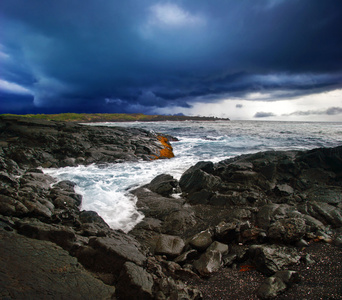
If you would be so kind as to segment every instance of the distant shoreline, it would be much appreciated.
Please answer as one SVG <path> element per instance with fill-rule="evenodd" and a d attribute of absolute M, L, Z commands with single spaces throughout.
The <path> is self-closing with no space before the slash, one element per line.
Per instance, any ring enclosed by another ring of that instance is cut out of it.
<path fill-rule="evenodd" d="M 156 115 L 134 114 L 122 114 L 116 113 L 112 114 L 100 113 L 89 114 L 83 113 L 62 113 L 60 114 L 29 114 L 25 115 L 7 114 L 3 114 L 0 116 L 9 116 L 27 118 L 44 120 L 55 121 L 78 122 L 138 122 L 147 122 L 170 121 L 230 121 L 230 118 L 205 117 L 195 116 L 173 115 Z"/>

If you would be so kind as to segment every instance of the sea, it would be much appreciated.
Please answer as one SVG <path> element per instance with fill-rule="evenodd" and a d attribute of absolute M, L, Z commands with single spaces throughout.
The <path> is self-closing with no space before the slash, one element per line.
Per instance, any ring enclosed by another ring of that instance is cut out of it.
<path fill-rule="evenodd" d="M 77 184 L 76 191 L 83 196 L 81 209 L 95 211 L 114 229 L 120 229 L 127 233 L 144 218 L 143 214 L 137 210 L 136 205 L 137 199 L 129 191 L 135 188 L 147 184 L 158 175 L 165 173 L 179 179 L 184 172 L 199 161 L 209 161 L 216 162 L 243 154 L 272 150 L 307 150 L 320 147 L 333 147 L 342 145 L 342 122 L 331 123 L 256 121 L 183 121 L 177 122 L 169 121 L 161 122 L 96 123 L 84 124 L 88 126 L 129 127 L 143 128 L 150 131 L 167 134 L 176 137 L 179 141 L 171 143 L 174 151 L 175 157 L 171 159 L 165 159 L 150 161 L 128 162 L 104 165 L 96 165 L 43 169 L 44 172 L 60 180 L 71 180 Z"/>

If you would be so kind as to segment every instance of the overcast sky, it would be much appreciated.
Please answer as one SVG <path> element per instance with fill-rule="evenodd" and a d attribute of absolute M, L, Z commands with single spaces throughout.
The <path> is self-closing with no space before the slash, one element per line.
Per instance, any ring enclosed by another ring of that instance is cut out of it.
<path fill-rule="evenodd" d="M 281 120 L 342 121 L 342 0 L 186 0 L 180 1 L 132 0 L 119 1 L 115 0 L 0 0 L 0 113 L 117 112 L 159 114 L 209 115 L 234 119 Z"/>

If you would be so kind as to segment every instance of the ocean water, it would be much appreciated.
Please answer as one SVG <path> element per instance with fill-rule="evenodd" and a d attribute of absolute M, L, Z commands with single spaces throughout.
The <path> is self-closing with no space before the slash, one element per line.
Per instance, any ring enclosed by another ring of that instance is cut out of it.
<path fill-rule="evenodd" d="M 178 138 L 179 142 L 172 142 L 175 158 L 164 160 L 129 162 L 104 166 L 91 165 L 87 166 L 70 167 L 55 169 L 44 169 L 44 172 L 53 176 L 60 180 L 71 180 L 77 184 L 76 191 L 84 196 L 81 209 L 96 211 L 113 229 L 119 229 L 128 232 L 145 217 L 136 208 L 136 199 L 128 192 L 132 189 L 148 183 L 159 174 L 167 173 L 179 179 L 184 171 L 199 161 L 208 160 L 215 162 L 242 154 L 271 150 L 306 150 L 321 147 L 332 147 L 342 145 L 342 123 L 277 122 L 248 121 L 182 122 L 167 122 L 105 123 L 87 124 L 91 126 L 112 126 L 135 127 L 143 128 L 147 130 L 169 134 Z"/>

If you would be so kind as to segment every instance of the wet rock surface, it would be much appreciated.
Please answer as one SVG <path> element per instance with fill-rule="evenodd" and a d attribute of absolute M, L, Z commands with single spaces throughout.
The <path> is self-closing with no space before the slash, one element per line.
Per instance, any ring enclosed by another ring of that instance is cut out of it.
<path fill-rule="evenodd" d="M 200 162 L 185 172 L 179 182 L 167 174 L 160 175 L 147 185 L 132 192 L 138 199 L 137 206 L 145 215 L 145 219 L 129 233 L 111 229 L 96 212 L 80 211 L 81 196 L 76 193 L 74 183 L 67 181 L 58 182 L 36 167 L 60 166 L 80 164 L 118 162 L 125 160 L 148 159 L 166 155 L 160 137 L 138 130 L 100 128 L 57 122 L 1 119 L 0 148 L 0 241 L 2 251 L 0 257 L 1 295 L 3 299 L 244 299 L 268 299 L 309 298 L 340 299 L 342 282 L 342 219 L 342 147 L 307 151 L 267 152 L 245 155 L 216 163 Z M 173 197 L 174 193 L 182 193 L 180 197 Z"/>
<path fill-rule="evenodd" d="M 342 168 L 341 163 L 342 147 L 330 149 L 316 149 L 304 152 L 296 151 L 277 152 L 273 151 L 240 156 L 217 163 L 199 162 L 184 173 L 179 182 L 183 197 L 176 200 L 169 195 L 158 196 L 154 187 L 148 191 L 149 185 L 132 192 L 138 197 L 138 206 L 144 207 L 144 214 L 159 221 L 157 227 L 138 226 L 130 233 L 143 243 L 148 239 L 151 246 L 158 237 L 157 232 L 166 234 L 171 232 L 187 241 L 183 253 L 174 260 L 184 269 L 191 269 L 203 279 L 196 281 L 189 279 L 203 294 L 205 299 L 226 299 L 230 297 L 235 299 L 280 298 L 285 294 L 290 295 L 297 285 L 314 297 L 331 297 L 331 299 L 342 297 L 341 289 L 326 285 L 326 291 L 307 287 L 316 275 L 310 271 L 309 263 L 318 263 L 312 261 L 309 254 L 313 243 L 325 243 L 320 247 L 322 256 L 327 250 L 335 254 L 330 259 L 332 268 L 326 272 L 341 285 L 341 270 L 340 225 L 341 207 Z M 165 206 L 169 206 L 169 214 L 176 211 L 179 216 L 183 212 L 187 213 L 188 218 L 178 218 L 178 229 L 174 230 L 174 225 L 167 222 L 169 215 L 165 213 Z M 286 279 L 284 274 L 295 274 L 293 279 Z M 249 284 L 248 293 L 240 292 Z M 299 281 L 303 270 L 307 277 Z M 252 274 L 251 280 L 247 280 L 245 273 Z M 232 278 L 237 283 L 230 286 Z M 207 288 L 207 280 L 212 287 Z M 155 252 L 153 246 L 149 250 Z M 225 279 L 226 274 L 230 275 Z"/>
<path fill-rule="evenodd" d="M 172 149 L 167 138 L 141 129 L 117 127 L 107 127 L 89 126 L 65 122 L 58 122 L 12 117 L 6 117 L 0 116 L 1 127 L 1 131 L 0 135 L 2 150 L 5 156 L 2 160 L 3 164 L 11 165 L 10 169 L 18 166 L 22 168 L 42 167 L 60 167 L 78 165 L 88 165 L 94 163 L 114 163 L 126 161 L 132 161 L 141 159 L 146 160 L 150 160 L 158 158 L 168 158 L 173 156 Z"/>
<path fill-rule="evenodd" d="M 85 270 L 75 257 L 70 256 L 69 253 L 50 241 L 40 241 L 22 236 L 13 232 L 9 232 L 1 228 L 0 231 L 0 245 L 1 249 L 0 264 L 0 299 L 81 299 L 112 299 L 115 292 L 115 288 L 105 284 Z"/>

